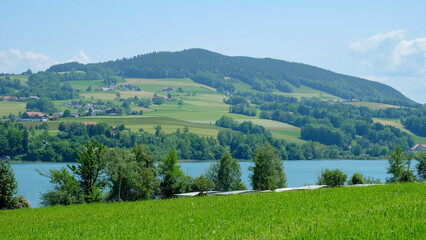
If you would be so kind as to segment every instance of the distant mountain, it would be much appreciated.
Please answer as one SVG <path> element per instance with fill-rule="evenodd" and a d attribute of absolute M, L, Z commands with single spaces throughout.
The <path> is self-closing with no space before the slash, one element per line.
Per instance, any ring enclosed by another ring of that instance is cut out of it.
<path fill-rule="evenodd" d="M 364 79 L 336 73 L 331 71 L 308 65 L 267 58 L 232 57 L 201 49 L 190 49 L 177 52 L 156 52 L 107 62 L 92 64 L 67 63 L 52 66 L 46 72 L 64 72 L 73 70 L 86 72 L 89 78 L 98 79 L 112 75 L 127 77 L 156 78 L 172 78 L 189 77 L 196 81 L 214 87 L 223 92 L 228 91 L 232 92 L 236 89 L 228 78 L 240 80 L 250 85 L 253 89 L 261 91 L 270 91 L 277 89 L 286 92 L 291 92 L 302 85 L 326 92 L 345 99 L 356 99 L 364 101 L 380 102 L 404 106 L 410 106 L 416 104 L 414 102 L 390 86 L 380 83 Z"/>

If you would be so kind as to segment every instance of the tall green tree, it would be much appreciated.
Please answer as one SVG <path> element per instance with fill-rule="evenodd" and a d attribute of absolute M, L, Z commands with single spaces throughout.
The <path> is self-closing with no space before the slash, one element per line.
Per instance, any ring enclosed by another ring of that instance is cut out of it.
<path fill-rule="evenodd" d="M 136 178 L 135 185 L 138 190 L 138 199 L 142 199 L 146 200 L 149 199 L 153 199 L 159 191 L 160 182 L 158 178 L 157 179 L 158 173 L 155 164 L 156 156 L 151 152 L 149 148 L 144 145 L 136 145 L 132 150 L 135 157 L 135 160 L 138 166 Z"/>
<path fill-rule="evenodd" d="M 18 185 L 15 178 L 13 170 L 10 163 L 6 163 L 5 161 L 0 160 L 0 210 L 3 209 L 10 209 L 14 208 L 14 195 L 17 193 L 17 189 Z"/>
<path fill-rule="evenodd" d="M 387 173 L 392 174 L 392 177 L 388 178 L 387 182 L 393 183 L 394 182 L 411 182 L 415 180 L 413 172 L 408 167 L 408 159 L 403 155 L 403 151 L 401 147 L 397 146 L 395 150 L 392 154 L 388 156 L 389 167 L 387 169 Z"/>
<path fill-rule="evenodd" d="M 10 149 L 10 147 L 9 142 L 7 137 L 2 134 L 0 134 L 0 157 L 1 157 L 9 153 Z"/>
<path fill-rule="evenodd" d="M 78 153 L 78 160 L 77 158 L 78 165 L 67 165 L 73 173 L 79 176 L 79 182 L 80 186 L 83 191 L 84 195 L 84 199 L 85 203 L 98 202 L 102 200 L 102 196 L 101 189 L 105 186 L 105 182 L 99 178 L 101 172 L 104 168 L 105 164 L 105 160 L 102 156 L 102 152 L 104 148 L 104 146 L 95 140 L 93 143 L 87 142 L 85 146 L 86 147 L 86 151 Z"/>
<path fill-rule="evenodd" d="M 160 188 L 161 186 L 161 193 L 164 198 L 171 198 L 175 194 L 180 193 L 178 183 L 180 179 L 184 177 L 184 174 L 177 163 L 178 163 L 178 159 L 177 154 L 175 150 L 168 153 L 162 160 L 158 165 L 159 172 L 161 181 Z"/>
<path fill-rule="evenodd" d="M 132 160 L 133 158 L 130 152 L 117 148 L 107 149 L 103 152 L 103 156 L 108 156 L 108 159 L 106 165 L 108 179 L 111 184 L 111 188 L 107 198 L 108 201 L 131 201 L 136 200 L 134 192 L 134 184 L 132 183 L 135 176 L 136 162 Z"/>
<path fill-rule="evenodd" d="M 415 158 L 419 163 L 416 165 L 418 177 L 420 181 L 425 181 L 426 179 L 426 151 L 420 151 L 415 154 Z"/>
<path fill-rule="evenodd" d="M 251 176 L 251 180 L 253 189 L 258 190 L 273 190 L 277 188 L 282 188 L 287 186 L 286 177 L 284 171 L 283 162 L 280 158 L 275 152 L 275 149 L 269 144 L 265 144 L 257 150 L 257 152 L 253 160 L 256 165 L 250 169 L 254 172 Z"/>
<path fill-rule="evenodd" d="M 241 180 L 241 169 L 240 165 L 236 159 L 232 158 L 231 154 L 227 151 L 221 158 L 218 163 L 213 163 L 210 168 L 208 172 L 206 177 L 214 182 L 215 186 L 215 190 L 220 191 L 229 191 L 242 190 L 246 189 L 245 185 Z"/>

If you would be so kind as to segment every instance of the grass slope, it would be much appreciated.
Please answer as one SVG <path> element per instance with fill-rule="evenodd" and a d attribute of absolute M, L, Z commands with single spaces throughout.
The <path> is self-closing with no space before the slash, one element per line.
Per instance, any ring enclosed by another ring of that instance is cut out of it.
<path fill-rule="evenodd" d="M 347 104 L 353 105 L 359 107 L 366 107 L 370 108 L 374 110 L 390 108 L 400 108 L 400 106 L 393 105 L 380 103 L 370 102 L 347 102 Z"/>
<path fill-rule="evenodd" d="M 418 136 L 413 133 L 405 128 L 402 124 L 399 118 L 373 118 L 373 121 L 376 122 L 380 123 L 384 125 L 395 126 L 393 127 L 399 128 L 399 129 L 412 135 L 414 140 L 415 144 L 425 144 L 426 142 L 426 137 L 424 137 Z"/>
<path fill-rule="evenodd" d="M 426 235 L 426 187 L 425 183 L 414 183 L 363 187 L 324 189 L 309 191 L 299 191 L 213 197 L 207 197 L 126 203 L 96 204 L 7 211 L 0 211 L 0 238 L 5 239 L 230 239 L 281 239 L 285 238 L 316 239 L 425 239 Z"/>

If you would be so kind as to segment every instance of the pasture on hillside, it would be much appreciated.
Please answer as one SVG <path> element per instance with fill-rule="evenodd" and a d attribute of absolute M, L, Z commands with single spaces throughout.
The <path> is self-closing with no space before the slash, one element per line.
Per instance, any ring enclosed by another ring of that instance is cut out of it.
<path fill-rule="evenodd" d="M 26 103 L 24 102 L 6 101 L 0 101 L 0 117 L 6 116 L 7 117 L 8 117 L 10 113 L 17 115 L 20 113 L 18 112 L 25 112 Z"/>
<path fill-rule="evenodd" d="M 372 118 L 374 122 L 377 122 L 382 124 L 386 126 L 386 125 L 393 126 L 399 129 L 412 135 L 414 140 L 415 144 L 425 144 L 426 142 L 426 137 L 417 136 L 403 126 L 400 119 L 398 118 L 390 118 L 392 119 L 386 118 Z"/>
<path fill-rule="evenodd" d="M 298 88 L 293 86 L 293 92 L 291 93 L 287 93 L 276 90 L 272 93 L 276 94 L 289 96 L 294 97 L 300 99 L 303 97 L 311 98 L 316 97 L 322 99 L 329 99 L 338 100 L 342 98 L 340 98 L 331 94 L 315 89 L 302 85 Z"/>

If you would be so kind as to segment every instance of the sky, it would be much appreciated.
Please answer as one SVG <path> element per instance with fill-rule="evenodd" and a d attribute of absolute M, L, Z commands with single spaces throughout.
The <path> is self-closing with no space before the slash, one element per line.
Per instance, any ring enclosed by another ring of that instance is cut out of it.
<path fill-rule="evenodd" d="M 51 0 L 19 1 L 0 0 L 0 73 L 21 73 L 29 68 L 35 72 L 44 70 L 54 64 L 75 61 L 83 63 L 92 63 L 118 59 L 156 51 L 178 51 L 191 48 L 202 48 L 227 55 L 234 56 L 267 57 L 313 65 L 340 73 L 360 77 L 390 85 L 410 98 L 420 103 L 426 103 L 426 36 L 425 17 L 426 1 L 379 1 L 309 1 L 305 0 L 295 1 L 238 1 L 207 1 L 168 1 L 164 0 L 150 1 L 96 1 L 55 1 Z"/>

